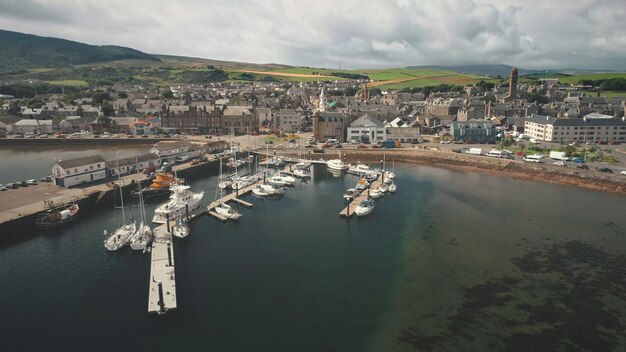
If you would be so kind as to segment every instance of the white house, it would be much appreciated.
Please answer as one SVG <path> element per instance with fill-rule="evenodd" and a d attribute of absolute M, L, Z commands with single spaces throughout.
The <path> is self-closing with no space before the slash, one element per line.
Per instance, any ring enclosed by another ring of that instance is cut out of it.
<path fill-rule="evenodd" d="M 374 117 L 365 114 L 350 124 L 347 130 L 347 140 L 351 142 L 353 141 L 359 143 L 380 142 L 386 140 L 386 129 L 383 124 L 383 123 Z"/>
<path fill-rule="evenodd" d="M 179 141 L 164 141 L 156 143 L 149 151 L 151 153 L 157 154 L 162 160 L 166 160 L 172 163 L 178 155 L 189 153 L 192 149 L 192 144 L 187 140 L 181 140 Z"/>
<path fill-rule="evenodd" d="M 74 186 L 99 180 L 105 179 L 106 177 L 105 160 L 99 155 L 93 155 L 74 159 L 64 160 L 60 160 L 55 163 L 52 168 L 52 174 L 55 180 L 56 185 L 68 188 Z"/>

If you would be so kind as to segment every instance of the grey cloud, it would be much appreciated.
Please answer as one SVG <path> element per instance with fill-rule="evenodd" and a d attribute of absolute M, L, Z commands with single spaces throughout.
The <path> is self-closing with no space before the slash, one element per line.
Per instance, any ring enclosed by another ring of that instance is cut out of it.
<path fill-rule="evenodd" d="M 569 67 L 626 69 L 626 29 L 623 0 L 582 0 L 573 2 L 564 0 L 445 0 L 439 1 L 417 0 L 307 0 L 301 1 L 279 0 L 186 0 L 173 2 L 164 0 L 111 0 L 104 2 L 72 0 L 34 0 L 22 1 L 0 0 L 0 16 L 6 29 L 55 36 L 97 44 L 125 45 L 149 52 L 261 63 L 272 62 L 296 65 L 336 67 L 341 62 L 343 67 L 368 68 L 431 64 L 465 64 L 506 63 L 528 68 L 546 68 Z"/>

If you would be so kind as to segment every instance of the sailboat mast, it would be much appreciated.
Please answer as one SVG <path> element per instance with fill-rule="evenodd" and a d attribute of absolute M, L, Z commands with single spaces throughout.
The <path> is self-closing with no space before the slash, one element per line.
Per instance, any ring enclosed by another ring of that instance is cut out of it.
<path fill-rule="evenodd" d="M 123 223 L 125 226 L 126 222 L 123 197 L 123 182 L 121 178 L 121 175 L 119 167 L 119 151 L 116 151 L 117 170 L 115 171 L 118 173 L 118 177 L 120 193 L 121 204 L 123 220 Z"/>

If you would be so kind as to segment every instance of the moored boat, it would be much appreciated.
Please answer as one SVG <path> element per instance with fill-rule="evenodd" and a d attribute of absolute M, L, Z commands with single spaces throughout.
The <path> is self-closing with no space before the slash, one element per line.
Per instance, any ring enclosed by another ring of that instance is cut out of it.
<path fill-rule="evenodd" d="M 375 204 L 374 200 L 370 198 L 367 198 L 364 200 L 355 208 L 354 213 L 358 216 L 364 216 L 370 214 L 374 209 L 375 208 Z"/>
<path fill-rule="evenodd" d="M 184 238 L 188 236 L 190 232 L 190 230 L 188 224 L 180 218 L 178 218 L 174 226 L 172 226 L 172 232 L 173 236 L 180 238 Z"/>
<path fill-rule="evenodd" d="M 193 193 L 188 185 L 176 185 L 171 188 L 172 193 L 168 201 L 158 206 L 154 211 L 153 222 L 162 224 L 166 223 L 168 218 L 171 219 L 179 218 L 187 215 L 187 210 L 191 212 L 199 208 L 200 201 L 204 195 L 204 191 L 197 193 Z"/>
<path fill-rule="evenodd" d="M 52 201 L 44 201 L 45 205 L 45 210 L 41 213 L 37 214 L 35 221 L 35 226 L 38 228 L 48 230 L 68 223 L 76 219 L 79 209 L 78 204 L 73 203 L 56 206 L 53 205 Z"/>
<path fill-rule="evenodd" d="M 348 165 L 344 163 L 343 162 L 342 160 L 338 159 L 331 159 L 327 161 L 326 160 L 326 164 L 329 169 L 334 170 L 342 171 L 348 169 Z"/>

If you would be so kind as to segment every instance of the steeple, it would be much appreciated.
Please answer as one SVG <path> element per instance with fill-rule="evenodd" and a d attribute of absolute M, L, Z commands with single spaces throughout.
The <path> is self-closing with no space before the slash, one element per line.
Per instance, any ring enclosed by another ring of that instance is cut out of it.
<path fill-rule="evenodd" d="M 509 93 L 507 99 L 508 100 L 513 100 L 517 97 L 517 93 L 518 73 L 517 68 L 513 65 L 509 79 Z"/>
<path fill-rule="evenodd" d="M 324 87 L 322 87 L 319 99 L 319 103 L 318 110 L 322 112 L 326 111 L 325 110 L 325 104 L 324 91 Z"/>

